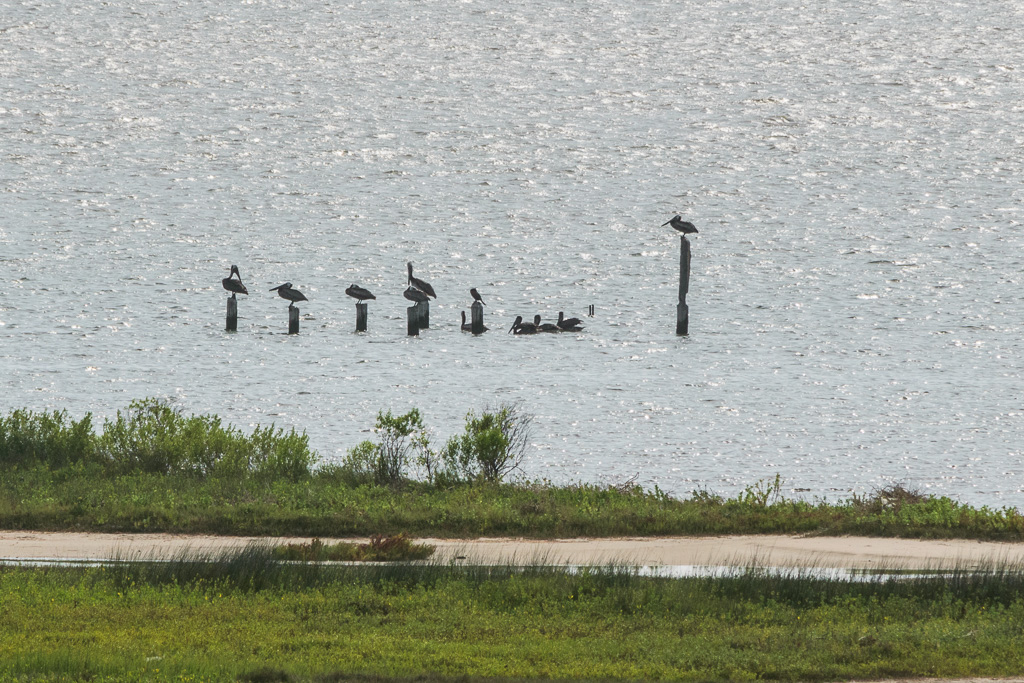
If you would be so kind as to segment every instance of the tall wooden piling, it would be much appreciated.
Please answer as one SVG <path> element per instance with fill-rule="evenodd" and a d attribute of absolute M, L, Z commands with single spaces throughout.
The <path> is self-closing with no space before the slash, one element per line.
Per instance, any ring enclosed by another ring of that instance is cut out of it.
<path fill-rule="evenodd" d="M 688 306 L 686 302 L 686 296 L 688 292 L 690 273 L 690 263 L 691 259 L 690 242 L 685 236 L 681 236 L 680 269 L 680 280 L 678 301 L 677 308 L 677 314 L 676 335 L 688 335 Z"/>
<path fill-rule="evenodd" d="M 474 301 L 471 308 L 471 313 L 472 317 L 471 322 L 471 332 L 475 335 L 482 334 L 485 330 L 483 319 L 483 304 L 479 301 Z"/>
<path fill-rule="evenodd" d="M 429 302 L 427 301 L 416 304 L 419 309 L 418 313 L 419 317 L 419 323 L 420 329 L 429 329 Z"/>
<path fill-rule="evenodd" d="M 419 304 L 415 304 L 407 308 L 407 336 L 418 336 L 420 328 L 419 319 Z"/>
<path fill-rule="evenodd" d="M 299 309 L 296 307 L 289 307 L 289 329 L 288 334 L 299 334 Z"/>
<path fill-rule="evenodd" d="M 237 332 L 237 300 L 234 296 L 227 298 L 226 327 L 226 331 L 233 332 Z"/>
<path fill-rule="evenodd" d="M 356 332 L 365 332 L 367 329 L 368 305 L 364 302 L 356 303 Z"/>

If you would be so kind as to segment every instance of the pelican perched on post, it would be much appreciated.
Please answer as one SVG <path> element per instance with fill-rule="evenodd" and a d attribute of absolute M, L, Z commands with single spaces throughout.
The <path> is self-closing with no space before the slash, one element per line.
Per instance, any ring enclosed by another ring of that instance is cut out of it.
<path fill-rule="evenodd" d="M 295 303 L 301 301 L 308 301 L 307 297 L 298 290 L 293 288 L 291 282 L 287 282 L 268 291 L 277 291 L 279 296 L 289 301 L 289 308 L 293 308 Z"/>
<path fill-rule="evenodd" d="M 476 288 L 471 288 L 470 293 L 472 297 L 475 301 L 479 301 L 482 305 L 486 305 Z"/>
<path fill-rule="evenodd" d="M 662 225 L 669 225 L 679 232 L 685 235 L 698 233 L 698 231 L 694 224 L 688 221 L 684 221 L 680 215 L 677 215 Z"/>
<path fill-rule="evenodd" d="M 428 302 L 429 300 L 427 293 L 416 288 L 417 287 L 410 286 L 403 292 L 403 296 L 407 299 L 415 303 L 419 303 Z"/>
<path fill-rule="evenodd" d="M 558 320 L 556 324 L 561 330 L 575 332 L 580 331 L 584 328 L 581 325 L 582 321 L 576 317 L 565 319 L 564 314 L 561 310 L 558 315 Z"/>
<path fill-rule="evenodd" d="M 428 296 L 436 299 L 436 293 L 430 284 L 420 279 L 413 276 L 413 267 L 411 262 L 407 262 L 408 274 L 408 278 L 407 282 Z"/>
<path fill-rule="evenodd" d="M 228 278 L 222 279 L 222 285 L 224 289 L 232 293 L 232 298 L 236 298 L 237 293 L 248 294 L 247 290 L 241 280 L 239 270 L 237 265 L 231 265 L 231 273 Z M 232 278 L 237 275 L 237 279 Z"/>
<path fill-rule="evenodd" d="M 517 316 L 512 326 L 509 330 L 509 332 L 517 335 L 522 334 L 534 334 L 538 331 L 536 326 L 534 323 L 524 322 L 522 316 Z"/>
<path fill-rule="evenodd" d="M 361 302 L 370 299 L 376 299 L 376 297 L 368 290 L 355 284 L 353 284 L 345 290 L 345 293 L 351 297 L 355 298 Z"/>

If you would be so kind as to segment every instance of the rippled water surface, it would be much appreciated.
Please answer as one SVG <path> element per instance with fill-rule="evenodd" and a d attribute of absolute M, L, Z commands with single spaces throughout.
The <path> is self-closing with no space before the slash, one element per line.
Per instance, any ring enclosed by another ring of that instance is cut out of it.
<path fill-rule="evenodd" d="M 1024 394 L 1021 390 L 1024 114 L 1021 60 L 1024 20 L 1018 3 L 940 3 L 912 0 L 769 2 L 710 0 L 641 3 L 558 0 L 319 1 L 15 0 L 0 9 L 0 364 L 5 392 L 0 407 L 92 411 L 100 422 L 137 397 L 164 396 L 188 412 L 213 412 L 236 425 L 274 424 L 305 429 L 321 455 L 335 459 L 368 434 L 378 409 L 421 408 L 439 440 L 459 430 L 468 409 L 518 400 L 537 420 L 526 475 L 556 481 L 637 482 L 682 495 L 700 487 L 727 494 L 780 473 L 788 495 L 844 497 L 898 480 L 977 505 L 1024 505 Z M 695 223 L 689 337 L 674 335 L 679 239 L 663 222 L 677 212 Z M 405 261 L 438 290 L 430 330 L 414 340 L 405 336 Z M 504 334 L 515 315 L 583 315 L 592 303 L 597 311 L 580 334 L 515 337 Z M 224 333 L 225 293 L 219 283 L 234 262 L 248 287 L 237 334 Z M 287 336 L 286 303 L 266 290 L 287 280 L 307 294 L 300 336 Z M 459 331 L 473 286 L 482 291 L 491 332 L 476 339 Z M 367 334 L 354 334 L 355 308 L 343 289 L 355 281 L 375 292 Z"/>

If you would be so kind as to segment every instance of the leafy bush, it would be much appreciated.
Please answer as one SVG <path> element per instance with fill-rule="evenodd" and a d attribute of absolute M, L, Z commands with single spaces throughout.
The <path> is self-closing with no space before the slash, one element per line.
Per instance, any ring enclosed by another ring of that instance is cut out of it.
<path fill-rule="evenodd" d="M 36 413 L 28 410 L 19 409 L 0 419 L 0 466 L 6 467 L 36 463 L 43 463 L 55 468 L 67 466 L 71 464 L 94 461 L 96 457 L 95 439 L 92 431 L 91 414 L 87 414 L 77 423 L 69 417 L 66 411 L 60 411 Z"/>
<path fill-rule="evenodd" d="M 449 440 L 442 455 L 445 468 L 437 478 L 453 481 L 469 481 L 479 479 L 490 482 L 498 482 L 519 468 L 525 455 L 531 431 L 532 417 L 523 413 L 517 404 L 502 404 L 495 410 L 486 410 L 478 417 L 471 411 L 467 416 L 464 433 Z"/>
<path fill-rule="evenodd" d="M 105 421 L 103 434 L 98 441 L 98 450 L 110 467 L 119 472 L 176 473 L 198 475 L 242 476 L 248 474 L 285 477 L 295 479 L 308 475 L 316 460 L 315 454 L 309 450 L 307 436 L 291 430 L 286 434 L 282 429 L 257 428 L 250 437 L 231 426 L 224 427 L 217 416 L 184 416 L 176 409 L 157 399 L 146 399 L 132 402 L 124 413 L 118 411 L 115 421 Z"/>
<path fill-rule="evenodd" d="M 354 484 L 365 484 L 372 483 L 394 486 L 406 480 L 412 452 L 415 447 L 429 448 L 429 442 L 421 415 L 416 408 L 405 414 L 395 417 L 390 411 L 378 413 L 374 431 L 379 435 L 379 442 L 363 441 L 347 453 L 342 466 L 343 478 Z"/>

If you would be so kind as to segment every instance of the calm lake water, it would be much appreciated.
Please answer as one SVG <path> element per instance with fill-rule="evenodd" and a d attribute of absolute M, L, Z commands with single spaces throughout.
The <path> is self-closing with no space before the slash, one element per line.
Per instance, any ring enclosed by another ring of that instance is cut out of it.
<path fill-rule="evenodd" d="M 899 481 L 976 505 L 1024 506 L 1024 302 L 1024 103 L 1024 10 L 1011 2 L 665 0 L 643 3 L 571 0 L 400 0 L 342 3 L 308 0 L 17 0 L 0 7 L 0 362 L 4 411 L 20 407 L 110 417 L 136 397 L 165 397 L 187 412 L 214 413 L 239 427 L 273 424 L 305 430 L 321 456 L 335 459 L 370 433 L 377 410 L 420 408 L 439 441 L 460 430 L 466 411 L 513 400 L 536 418 L 525 475 L 560 482 L 637 483 L 682 495 L 700 487 L 728 495 L 780 473 L 788 496 L 837 498 Z M 695 224 L 688 338 L 674 335 L 679 238 L 662 223 L 678 212 Z M 429 329 L 418 339 L 405 336 L 405 262 L 438 291 Z M 504 333 L 515 316 L 584 315 L 592 303 L 597 311 L 581 333 L 518 338 Z M 239 333 L 225 334 L 223 277 L 237 263 L 251 295 L 239 299 Z M 300 336 L 287 336 L 287 304 L 267 290 L 287 280 L 307 294 Z M 458 328 L 473 286 L 484 296 L 489 333 L 475 339 Z M 372 290 L 368 334 L 354 334 L 355 306 L 343 291 L 353 281 Z"/>

